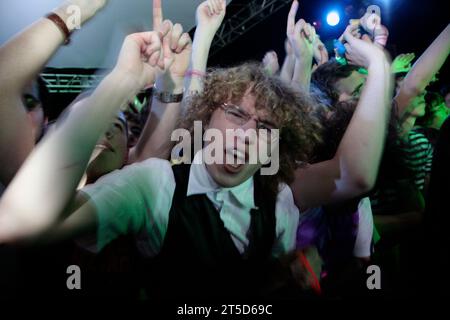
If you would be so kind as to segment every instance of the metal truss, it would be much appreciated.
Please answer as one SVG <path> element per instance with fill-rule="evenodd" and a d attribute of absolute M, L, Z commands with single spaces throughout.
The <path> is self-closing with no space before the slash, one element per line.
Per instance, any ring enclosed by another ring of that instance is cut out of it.
<path fill-rule="evenodd" d="M 270 16 L 292 2 L 292 0 L 252 0 L 244 4 L 242 9 L 224 21 L 216 34 L 211 49 L 211 56 L 216 54 L 220 50 L 228 45 Z"/>
<path fill-rule="evenodd" d="M 40 75 L 45 84 L 47 88 L 49 93 L 79 93 L 83 91 L 97 86 L 104 76 L 100 75 L 73 74 L 62 74 L 44 73 Z"/>

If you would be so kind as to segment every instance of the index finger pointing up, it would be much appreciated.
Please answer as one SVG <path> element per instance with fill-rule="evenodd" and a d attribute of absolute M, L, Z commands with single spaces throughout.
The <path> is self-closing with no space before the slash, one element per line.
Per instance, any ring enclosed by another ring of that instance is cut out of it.
<path fill-rule="evenodd" d="M 287 32 L 292 34 L 294 32 L 295 26 L 295 19 L 299 5 L 297 0 L 294 0 L 292 4 L 288 15 L 287 28 Z"/>
<path fill-rule="evenodd" d="M 161 0 L 153 0 L 153 30 L 158 31 L 162 24 L 163 18 L 162 7 Z"/>

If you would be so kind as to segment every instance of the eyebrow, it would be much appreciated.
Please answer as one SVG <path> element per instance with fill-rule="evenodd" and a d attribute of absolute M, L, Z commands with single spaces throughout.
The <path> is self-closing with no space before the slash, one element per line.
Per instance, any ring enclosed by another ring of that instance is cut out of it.
<path fill-rule="evenodd" d="M 260 119 L 257 121 L 259 122 L 274 128 L 277 128 L 277 125 L 273 122 L 268 120 Z"/>
<path fill-rule="evenodd" d="M 125 127 L 122 121 L 118 120 L 117 119 L 114 123 L 114 126 L 119 128 L 121 131 L 122 132 L 126 131 L 125 130 Z"/>
<path fill-rule="evenodd" d="M 273 122 L 271 121 L 266 119 L 262 119 L 258 117 L 258 122 L 275 128 L 278 126 Z M 231 105 L 235 107 L 239 110 L 246 113 L 247 114 L 249 114 L 244 108 L 238 105 L 232 104 Z"/>

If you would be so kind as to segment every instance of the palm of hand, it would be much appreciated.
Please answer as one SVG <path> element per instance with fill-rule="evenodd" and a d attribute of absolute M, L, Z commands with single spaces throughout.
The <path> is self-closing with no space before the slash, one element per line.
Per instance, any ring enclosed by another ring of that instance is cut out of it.
<path fill-rule="evenodd" d="M 405 71 L 409 70 L 411 67 L 411 62 L 414 58 L 414 54 L 402 54 L 398 56 L 397 56 L 392 63 L 392 68 L 394 72 L 398 72 Z"/>

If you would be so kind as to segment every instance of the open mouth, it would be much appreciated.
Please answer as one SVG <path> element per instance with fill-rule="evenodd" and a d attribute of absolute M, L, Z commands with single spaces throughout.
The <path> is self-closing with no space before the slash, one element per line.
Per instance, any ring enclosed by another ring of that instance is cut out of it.
<path fill-rule="evenodd" d="M 228 148 L 230 149 L 225 149 L 224 152 L 225 158 L 224 169 L 229 173 L 235 174 L 241 171 L 244 166 L 247 162 L 249 157 L 247 152 L 244 152 L 240 150 L 233 148 Z"/>
<path fill-rule="evenodd" d="M 227 173 L 234 174 L 239 173 L 244 165 L 242 164 L 229 164 L 225 163 L 224 166 L 224 168 Z"/>
<path fill-rule="evenodd" d="M 101 142 L 97 144 L 96 144 L 95 148 L 100 149 L 107 150 L 113 152 L 115 152 L 114 148 L 112 146 L 109 142 L 105 141 L 103 141 Z"/>

